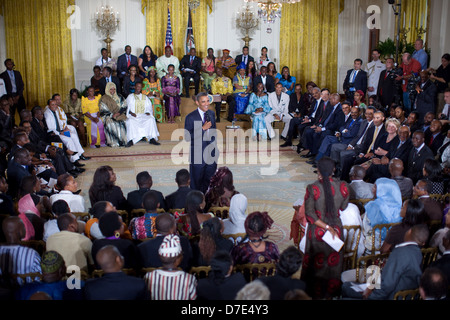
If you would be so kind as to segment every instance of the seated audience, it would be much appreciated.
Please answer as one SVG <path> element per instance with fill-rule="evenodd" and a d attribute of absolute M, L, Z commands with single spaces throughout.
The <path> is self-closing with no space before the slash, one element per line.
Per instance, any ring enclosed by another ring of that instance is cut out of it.
<path fill-rule="evenodd" d="M 20 184 L 23 178 L 32 175 L 28 169 L 31 165 L 31 157 L 27 149 L 19 149 L 15 154 L 14 158 L 10 162 L 7 169 L 8 185 L 9 185 L 8 192 L 13 199 L 17 199 Z"/>
<path fill-rule="evenodd" d="M 81 97 L 80 92 L 75 88 L 70 90 L 68 98 L 63 103 L 62 107 L 68 119 L 67 120 L 68 124 L 76 128 L 81 142 L 82 146 L 87 146 L 86 134 L 86 130 L 84 124 L 84 120 L 82 108 Z M 95 94 L 99 94 L 96 91 Z"/>
<path fill-rule="evenodd" d="M 427 159 L 433 159 L 434 157 L 433 153 L 429 147 L 425 145 L 424 132 L 422 131 L 416 131 L 412 136 L 412 141 L 413 147 L 409 154 L 407 165 L 407 176 L 412 179 L 413 183 L 417 183 L 417 181 L 423 178 L 423 172 L 424 164 Z"/>
<path fill-rule="evenodd" d="M 236 72 L 237 65 L 235 61 L 230 55 L 230 50 L 226 49 L 221 50 L 223 54 L 216 62 L 216 66 L 221 68 L 223 73 L 225 77 L 227 77 L 231 79 L 234 79 Z"/>
<path fill-rule="evenodd" d="M 390 252 L 396 246 L 404 241 L 404 237 L 407 231 L 416 225 L 425 223 L 427 219 L 425 215 L 425 209 L 423 203 L 419 200 L 415 199 L 411 199 L 405 201 L 402 207 L 400 214 L 402 218 L 402 222 L 392 227 L 387 233 L 386 237 L 380 250 L 382 254 Z"/>
<path fill-rule="evenodd" d="M 208 277 L 198 281 L 197 288 L 197 300 L 234 300 L 239 290 L 244 287 L 247 283 L 242 273 L 238 272 L 233 274 L 233 261 L 228 251 L 216 251 L 210 262 L 211 270 Z"/>
<path fill-rule="evenodd" d="M 252 90 L 252 78 L 245 76 L 245 66 L 242 62 L 237 68 L 237 73 L 233 79 L 234 94 L 235 102 L 235 114 L 243 114 L 247 107 L 250 99 L 250 94 Z"/>
<path fill-rule="evenodd" d="M 442 205 L 437 201 L 431 198 L 430 195 L 431 189 L 431 185 L 428 181 L 424 180 L 419 180 L 415 186 L 413 190 L 413 196 L 418 198 L 424 205 L 425 209 L 425 213 L 427 217 L 427 220 L 432 221 L 442 221 L 443 211 Z"/>
<path fill-rule="evenodd" d="M 91 219 L 88 220 L 85 227 L 85 235 L 92 240 L 97 239 L 103 239 L 104 237 L 99 228 L 99 223 L 98 225 L 99 220 L 105 213 L 110 212 L 115 212 L 116 210 L 115 206 L 111 202 L 107 201 L 97 201 L 89 210 L 89 212 Z"/>
<path fill-rule="evenodd" d="M 436 156 L 439 149 L 442 145 L 445 138 L 445 136 L 442 132 L 442 124 L 439 120 L 435 119 L 431 123 L 429 130 L 426 131 L 425 138 L 426 145 L 432 150 L 434 155 Z"/>
<path fill-rule="evenodd" d="M 349 185 L 350 200 L 361 199 L 374 199 L 374 190 L 373 192 L 374 185 L 370 183 L 365 182 L 364 179 L 366 175 L 366 170 L 361 166 L 357 165 L 352 167 L 350 171 L 349 175 L 351 182 Z"/>
<path fill-rule="evenodd" d="M 256 87 L 256 91 L 251 94 L 250 98 L 249 103 L 245 111 L 246 114 L 249 114 L 252 120 L 252 138 L 255 142 L 255 140 L 267 139 L 267 130 L 265 120 L 265 118 L 270 111 L 271 111 L 271 107 L 270 107 L 267 93 L 264 92 L 264 87 L 263 83 L 259 83 Z"/>
<path fill-rule="evenodd" d="M 424 164 L 423 172 L 423 176 L 425 180 L 429 182 L 431 186 L 430 194 L 444 194 L 445 192 L 443 175 L 442 174 L 442 168 L 440 164 L 437 160 L 431 159 L 427 159 Z"/>
<path fill-rule="evenodd" d="M 237 294 L 235 300 L 254 300 L 252 301 L 259 300 L 270 300 L 270 291 L 268 287 L 261 281 L 259 280 L 255 280 L 245 285 Z"/>
<path fill-rule="evenodd" d="M 140 209 L 144 208 L 143 205 L 143 196 L 149 191 L 154 191 L 157 195 L 159 206 L 160 209 L 168 210 L 162 193 L 158 191 L 151 189 L 153 185 L 153 181 L 151 176 L 148 171 L 144 171 L 139 173 L 136 177 L 136 182 L 139 188 L 138 190 L 132 191 L 128 193 L 127 198 L 127 202 L 129 203 L 131 210 L 136 209 Z"/>
<path fill-rule="evenodd" d="M 223 221 L 224 227 L 223 235 L 230 235 L 234 234 L 245 233 L 245 221 L 247 216 L 246 214 L 248 203 L 247 197 L 242 194 L 236 194 L 231 198 L 229 212 L 229 218 Z"/>
<path fill-rule="evenodd" d="M 157 123 L 165 123 L 165 115 L 163 106 L 161 102 L 162 96 L 162 91 L 161 82 L 157 75 L 156 67 L 150 67 L 148 71 L 148 76 L 143 80 L 143 84 L 142 93 L 147 96 L 150 100 L 152 104 L 155 118 Z"/>
<path fill-rule="evenodd" d="M 138 73 L 137 66 L 133 64 L 128 67 L 128 73 L 123 79 L 123 88 L 122 92 L 124 97 L 127 98 L 130 94 L 134 94 L 135 92 L 135 87 L 136 83 L 141 82 L 145 79 Z M 105 94 L 107 91 L 107 89 L 105 89 Z"/>
<path fill-rule="evenodd" d="M 189 171 L 185 169 L 180 169 L 176 174 L 175 180 L 178 186 L 178 190 L 172 193 L 165 197 L 165 201 L 167 210 L 176 209 L 184 209 L 186 202 L 187 194 L 193 189 L 190 189 L 190 175 Z"/>
<path fill-rule="evenodd" d="M 431 264 L 430 267 L 434 267 L 439 268 L 449 279 L 450 275 L 450 234 L 449 223 L 447 223 L 445 228 L 441 230 L 442 235 L 435 234 L 436 238 L 442 238 L 441 243 L 439 243 L 439 248 L 441 255 L 441 257 Z M 434 247 L 433 243 L 429 244 Z"/>
<path fill-rule="evenodd" d="M 284 66 L 280 75 L 279 76 L 279 83 L 281 83 L 283 87 L 283 92 L 284 92 L 289 95 L 291 95 L 294 91 L 294 89 L 296 81 L 296 77 L 290 75 L 290 72 L 288 66 Z"/>
<path fill-rule="evenodd" d="M 102 277 L 98 278 L 90 279 L 86 282 L 84 290 L 86 300 L 145 300 L 147 297 L 145 282 L 140 278 L 129 276 L 122 272 L 122 268 L 124 267 L 124 260 L 119 250 L 114 245 L 107 245 L 99 250 L 96 256 L 96 259 L 104 273 Z"/>
<path fill-rule="evenodd" d="M 271 93 L 275 91 L 275 81 L 273 77 L 272 76 L 268 76 L 267 71 L 267 66 L 262 66 L 260 69 L 260 75 L 256 76 L 253 80 L 252 78 L 253 86 L 253 92 L 257 92 L 257 85 L 260 83 L 264 84 L 263 85 L 263 91 L 266 93 Z"/>
<path fill-rule="evenodd" d="M 292 117 L 289 113 L 290 96 L 282 91 L 283 87 L 281 83 L 277 83 L 275 86 L 275 91 L 269 94 L 268 97 L 269 106 L 272 110 L 265 116 L 266 127 L 268 131 L 268 137 L 271 139 L 275 138 L 275 132 L 272 126 L 272 124 L 275 120 L 284 122 L 284 128 L 281 134 L 280 133 L 281 138 L 286 139 L 288 134 L 290 122 Z"/>
<path fill-rule="evenodd" d="M 165 236 L 175 234 L 177 233 L 177 227 L 176 222 L 172 215 L 168 213 L 162 213 L 155 218 L 156 233 L 156 237 L 141 243 L 138 247 L 141 259 L 141 265 L 145 268 L 153 267 L 158 268 L 162 266 L 161 260 L 159 259 L 158 250 L 164 240 Z M 188 239 L 183 236 L 179 236 L 183 253 L 183 258 L 179 266 L 188 273 L 192 265 L 192 256 L 193 258 L 192 248 Z"/>
<path fill-rule="evenodd" d="M 10 215 L 14 215 L 15 214 L 14 207 L 14 203 L 11 196 L 8 193 L 8 188 L 9 188 L 6 180 L 4 176 L 0 175 L 0 211 L 4 214 Z"/>
<path fill-rule="evenodd" d="M 47 197 L 41 197 L 35 194 L 28 193 L 19 199 L 18 204 L 18 208 L 19 216 L 23 221 L 25 218 L 32 224 L 34 231 L 34 236 L 30 239 L 24 239 L 27 240 L 43 240 L 44 226 L 45 220 L 40 215 L 46 212 L 49 205 Z M 33 176 L 29 177 L 33 179 Z M 27 179 L 28 177 L 24 178 Z"/>
<path fill-rule="evenodd" d="M 245 227 L 248 239 L 248 242 L 241 243 L 233 248 L 231 253 L 235 265 L 239 264 L 260 263 L 278 262 L 279 258 L 279 253 L 277 245 L 271 241 L 267 241 L 264 237 L 267 230 L 272 226 L 273 222 L 272 218 L 268 214 L 267 212 L 254 212 L 247 216 L 245 223 Z"/>
<path fill-rule="evenodd" d="M 103 68 L 108 63 L 112 61 L 112 58 L 108 56 L 108 51 L 106 48 L 102 48 L 101 51 L 101 57 L 97 59 L 95 65 L 100 67 Z"/>
<path fill-rule="evenodd" d="M 74 177 L 69 174 L 64 174 L 60 176 L 59 175 L 56 186 L 59 192 L 50 196 L 50 200 L 51 204 L 59 200 L 65 200 L 68 204 L 71 212 L 86 212 L 84 203 L 84 199 L 81 195 L 77 194 L 79 190 L 78 188 L 78 184 Z"/>
<path fill-rule="evenodd" d="M 214 49 L 212 48 L 208 48 L 206 58 L 205 56 L 202 60 L 201 67 L 201 76 L 203 79 L 203 88 L 207 91 L 205 92 L 211 93 L 212 89 L 212 88 L 211 84 L 216 77 L 217 76 L 215 72 L 216 70 L 216 58 L 214 55 Z"/>
<path fill-rule="evenodd" d="M 284 300 L 285 294 L 289 291 L 297 289 L 303 290 L 307 289 L 305 283 L 301 280 L 292 278 L 294 274 L 300 271 L 302 265 L 303 257 L 301 252 L 292 245 L 281 253 L 276 269 L 276 274 L 272 276 L 268 276 L 258 279 L 261 281 L 270 289 L 270 300 Z"/>
<path fill-rule="evenodd" d="M 87 136 L 87 144 L 91 146 L 91 148 L 98 147 L 103 146 L 101 147 L 106 147 L 106 140 L 103 123 L 100 117 L 99 102 L 101 98 L 101 95 L 95 95 L 95 91 L 93 87 L 88 87 L 86 97 L 82 97 L 82 109 L 84 120 L 86 124 Z"/>
<path fill-rule="evenodd" d="M 131 240 L 121 238 L 124 232 L 124 225 L 120 216 L 114 212 L 107 212 L 99 219 L 99 227 L 102 234 L 105 238 L 95 240 L 92 245 L 92 249 L 91 254 L 94 260 L 95 268 L 97 269 L 101 268 L 100 262 L 96 258 L 100 249 L 106 246 L 111 245 L 117 248 L 124 260 L 123 268 L 131 269 L 138 269 L 139 265 L 139 260 L 137 248 Z"/>
<path fill-rule="evenodd" d="M 348 203 L 347 209 L 340 211 L 340 218 L 343 227 L 348 226 L 360 226 L 361 228 L 360 238 L 359 240 L 357 252 L 357 258 L 360 258 L 364 254 L 365 248 L 364 244 L 365 242 L 365 237 L 362 231 L 362 227 L 363 227 L 362 223 L 361 214 L 359 209 L 356 205 L 352 203 Z M 349 232 L 345 229 L 343 229 L 344 233 L 344 242 L 349 238 L 353 237 L 353 229 Z M 357 240 L 355 236 L 353 243 L 348 242 L 348 246 L 347 249 L 355 248 Z"/>
<path fill-rule="evenodd" d="M 235 189 L 233 181 L 233 175 L 231 171 L 228 167 L 222 167 L 217 169 L 210 181 L 208 189 L 205 195 L 205 199 L 206 203 L 205 211 L 207 211 L 212 207 L 229 207 L 231 198 L 238 193 Z"/>
<path fill-rule="evenodd" d="M 380 178 L 375 183 L 374 187 L 376 196 L 375 200 L 368 203 L 365 207 L 366 212 L 363 218 L 363 231 L 365 238 L 365 244 L 366 252 L 372 252 L 372 238 L 376 237 L 375 244 L 381 236 L 381 242 L 382 244 L 386 237 L 386 230 L 374 234 L 373 227 L 380 224 L 386 224 L 397 223 L 401 221 L 400 213 L 402 205 L 402 201 L 400 189 L 395 181 L 385 178 Z"/>
<path fill-rule="evenodd" d="M 168 123 L 175 123 L 175 117 L 180 116 L 181 90 L 180 80 L 175 74 L 175 67 L 172 65 L 168 65 L 168 74 L 161 79 L 161 84 L 164 102 Z M 189 91 L 189 87 L 185 90 Z"/>
<path fill-rule="evenodd" d="M 409 199 L 412 197 L 414 184 L 411 179 L 402 175 L 405 170 L 402 160 L 395 158 L 390 161 L 389 166 L 389 172 L 392 180 L 396 181 L 401 191 L 402 199 Z"/>
<path fill-rule="evenodd" d="M 234 118 L 235 103 L 235 99 L 233 93 L 233 87 L 232 80 L 224 75 L 221 67 L 216 67 L 216 77 L 211 83 L 211 91 L 212 95 L 219 96 L 220 94 L 220 101 L 215 101 L 216 118 L 216 122 L 220 122 L 220 113 L 222 106 L 222 102 L 226 102 L 228 104 L 228 108 L 227 121 L 232 122 Z"/>
<path fill-rule="evenodd" d="M 448 284 L 448 278 L 440 269 L 436 268 L 427 268 L 422 275 L 420 279 L 419 288 L 420 295 L 422 300 L 447 300 Z"/>
<path fill-rule="evenodd" d="M 57 218 L 61 215 L 66 213 L 70 213 L 70 209 L 68 203 L 64 200 L 57 200 L 52 203 L 52 208 L 51 212 L 53 216 L 53 219 L 48 220 L 44 225 L 44 231 L 43 240 L 46 242 L 49 236 L 56 233 L 60 232 L 57 222 Z M 84 232 L 84 229 L 80 232 L 80 233 Z"/>
<path fill-rule="evenodd" d="M 138 61 L 138 65 L 139 71 L 141 76 L 145 78 L 148 76 L 148 72 L 151 67 L 155 67 L 156 63 L 156 61 L 158 58 L 153 52 L 152 48 L 148 45 L 144 47 L 143 53 L 139 56 Z"/>
<path fill-rule="evenodd" d="M 197 288 L 197 280 L 194 275 L 185 272 L 177 269 L 183 258 L 183 252 L 179 236 L 171 234 L 165 236 L 158 250 L 159 257 L 162 263 L 162 269 L 157 269 L 151 272 L 147 273 L 144 277 L 151 300 L 195 300 L 197 297 L 196 286 Z M 183 290 L 178 290 L 178 288 L 183 288 Z"/>
<path fill-rule="evenodd" d="M 207 214 L 203 213 L 206 205 L 205 198 L 202 192 L 197 190 L 192 190 L 187 196 L 186 200 L 185 213 L 183 214 L 175 214 L 175 217 L 179 226 L 179 230 L 181 234 L 189 237 L 194 236 L 199 234 L 201 229 L 201 225 L 206 221 L 214 217 L 212 213 Z"/>
<path fill-rule="evenodd" d="M 157 191 L 150 190 L 145 193 L 142 198 L 143 207 L 145 210 L 145 214 L 139 217 L 136 217 L 132 219 L 129 225 L 129 229 L 131 233 L 133 239 L 138 240 L 142 240 L 156 237 L 157 233 L 155 223 L 156 218 L 158 215 L 157 211 L 160 207 L 160 199 L 159 195 Z"/>
<path fill-rule="evenodd" d="M 183 85 L 185 89 L 185 97 L 190 99 L 190 95 L 189 91 L 191 79 L 193 80 L 195 89 L 195 97 L 199 93 L 201 69 L 202 69 L 202 59 L 197 56 L 196 48 L 191 48 L 188 53 L 181 59 L 180 63 L 180 67 L 181 73 L 183 80 Z"/>
<path fill-rule="evenodd" d="M 92 243 L 87 237 L 78 233 L 78 224 L 75 216 L 69 213 L 67 213 L 58 217 L 57 221 L 60 232 L 53 234 L 47 239 L 46 246 L 46 251 L 56 251 L 62 256 L 67 265 L 76 265 L 83 271 L 89 271 L 94 263 L 91 255 Z"/>
<path fill-rule="evenodd" d="M 99 86 L 100 94 L 103 95 L 105 94 L 106 88 L 107 83 L 112 82 L 116 85 L 117 91 L 120 95 L 122 93 L 121 90 L 121 86 L 119 78 L 113 75 L 113 70 L 109 67 L 105 67 L 102 69 L 102 73 L 103 77 L 99 80 L 98 84 Z"/>
<path fill-rule="evenodd" d="M 164 50 L 165 54 L 164 55 L 157 58 L 155 66 L 157 70 L 157 72 L 158 78 L 162 80 L 169 72 L 168 70 L 170 65 L 174 65 L 174 75 L 179 78 L 180 84 L 180 93 L 183 92 L 183 80 L 180 73 L 180 64 L 179 59 L 175 56 L 173 55 L 173 51 L 171 47 L 172 46 L 166 46 Z"/>
<path fill-rule="evenodd" d="M 93 71 L 94 75 L 91 77 L 90 81 L 90 85 L 94 87 L 95 91 L 96 94 L 100 94 L 100 81 L 103 77 L 102 70 L 99 66 L 95 66 L 93 67 Z"/>
<path fill-rule="evenodd" d="M 42 280 L 24 285 L 16 292 L 15 296 L 16 300 L 30 300 L 32 295 L 38 292 L 43 292 L 48 294 L 51 298 L 51 300 L 82 300 L 82 289 L 80 288 L 69 289 L 67 285 L 66 274 L 66 265 L 61 255 L 54 251 L 47 251 L 42 255 L 41 264 L 40 262 L 42 273 Z M 84 288 L 84 280 L 79 284 Z"/>

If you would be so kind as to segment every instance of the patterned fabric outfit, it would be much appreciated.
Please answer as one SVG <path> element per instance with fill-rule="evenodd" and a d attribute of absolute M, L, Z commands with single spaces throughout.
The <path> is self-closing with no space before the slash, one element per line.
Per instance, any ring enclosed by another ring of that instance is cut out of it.
<path fill-rule="evenodd" d="M 150 293 L 150 300 L 195 300 L 197 297 L 196 286 L 197 288 L 197 281 L 194 275 L 181 271 L 172 272 L 163 270 L 155 270 L 155 271 L 147 273 L 144 277 L 147 287 Z"/>
<path fill-rule="evenodd" d="M 126 121 L 126 116 L 125 114 L 127 110 L 126 100 L 123 97 L 116 94 L 114 98 L 108 95 L 103 96 L 100 102 L 100 116 L 104 125 L 104 129 L 108 146 L 113 147 L 122 147 L 127 144 Z M 121 114 L 117 118 L 113 118 L 113 115 L 119 113 Z"/>
<path fill-rule="evenodd" d="M 252 85 L 250 77 L 247 77 L 241 78 L 240 74 L 238 74 L 234 77 L 233 82 L 234 85 L 239 85 L 243 87 L 243 89 L 235 89 L 234 92 L 235 99 L 236 103 L 235 108 L 235 114 L 243 114 L 249 104 L 250 94 L 244 92 L 246 92 L 248 88 L 248 87 Z M 245 95 L 243 98 L 241 95 L 243 92 Z"/>
<path fill-rule="evenodd" d="M 344 241 L 344 236 L 342 224 L 340 219 L 339 210 L 346 210 L 349 199 L 349 193 L 347 183 L 336 180 L 330 179 L 334 198 L 335 212 L 326 215 L 326 210 L 325 195 L 322 183 L 318 181 L 308 186 L 305 195 L 305 210 L 307 222 L 309 223 L 306 235 L 306 245 L 302 271 L 302 279 L 307 285 L 307 293 L 314 299 L 319 299 L 328 298 L 339 294 L 341 285 L 340 277 L 342 272 L 343 262 L 343 251 L 337 252 L 321 239 L 327 230 L 317 227 L 314 223 L 319 219 L 331 227 L 335 229 L 341 240 Z"/>
<path fill-rule="evenodd" d="M 202 72 L 201 75 L 203 78 L 203 83 L 206 90 L 206 91 L 210 91 L 211 89 L 211 85 L 212 81 L 216 78 L 215 69 L 215 63 L 216 59 L 210 59 L 206 56 L 202 61 L 202 67 L 205 67 L 206 72 L 213 72 L 212 76 L 209 75 L 209 73 Z"/>
<path fill-rule="evenodd" d="M 244 113 L 251 115 L 252 121 L 252 137 L 256 137 L 258 133 L 265 141 L 267 138 L 267 132 L 265 120 L 266 115 L 272 110 L 268 102 L 268 96 L 266 93 L 264 96 L 258 97 L 255 93 L 251 93 L 249 104 Z M 263 112 L 255 113 L 258 108 L 263 108 Z"/>
<path fill-rule="evenodd" d="M 179 108 L 181 100 L 180 95 L 180 81 L 178 77 L 173 77 L 165 76 L 162 80 L 162 92 L 164 96 L 165 107 L 168 118 L 180 116 Z M 174 94 L 177 96 L 170 96 L 167 94 Z"/>
<path fill-rule="evenodd" d="M 88 139 L 88 143 L 92 146 L 106 146 L 106 139 L 104 131 L 104 127 L 100 117 L 98 117 L 99 109 L 99 102 L 101 98 L 101 95 L 97 95 L 92 101 L 85 97 L 82 97 L 82 110 L 83 114 L 90 113 L 92 117 L 97 117 L 101 120 L 97 123 L 93 122 L 85 115 L 85 122 L 87 126 Z M 100 139 L 97 138 L 100 137 Z"/>
<path fill-rule="evenodd" d="M 159 215 L 156 213 L 146 213 L 142 216 L 133 219 L 130 223 L 129 229 L 131 233 L 133 239 L 142 240 L 148 238 L 152 238 L 156 236 L 157 232 L 155 223 L 156 217 Z"/>
<path fill-rule="evenodd" d="M 164 111 L 161 103 L 161 99 L 154 96 L 153 95 L 154 91 L 155 92 L 159 93 L 160 97 L 162 96 L 162 91 L 160 79 L 159 79 L 155 82 L 150 83 L 149 79 L 145 78 L 147 79 L 144 79 L 143 84 L 142 93 L 148 96 L 152 103 L 154 111 L 154 116 L 156 120 L 160 123 L 166 122 L 165 121 Z"/>
<path fill-rule="evenodd" d="M 258 263 L 267 263 L 274 262 L 276 263 L 279 259 L 280 254 L 277 245 L 274 243 L 269 241 L 265 241 L 265 245 L 266 247 L 264 252 L 255 252 L 251 246 L 249 242 L 239 244 L 232 249 L 231 254 L 235 265 L 249 264 Z"/>

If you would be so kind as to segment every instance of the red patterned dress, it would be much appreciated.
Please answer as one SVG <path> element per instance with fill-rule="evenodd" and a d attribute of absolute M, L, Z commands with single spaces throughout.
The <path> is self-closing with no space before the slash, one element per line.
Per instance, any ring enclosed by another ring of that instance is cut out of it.
<path fill-rule="evenodd" d="M 346 210 L 349 200 L 349 195 L 347 183 L 338 180 L 330 179 L 336 212 L 326 216 L 326 210 L 325 195 L 322 182 L 318 181 L 308 186 L 305 195 L 305 208 L 306 218 L 309 224 L 306 236 L 306 245 L 302 271 L 302 280 L 306 282 L 307 286 L 307 293 L 315 299 L 326 299 L 340 294 L 341 283 L 340 279 L 343 265 L 343 250 L 337 252 L 321 239 L 327 230 L 317 227 L 314 223 L 319 219 L 336 230 L 341 240 L 344 240 L 342 224 L 340 218 L 339 210 Z"/>

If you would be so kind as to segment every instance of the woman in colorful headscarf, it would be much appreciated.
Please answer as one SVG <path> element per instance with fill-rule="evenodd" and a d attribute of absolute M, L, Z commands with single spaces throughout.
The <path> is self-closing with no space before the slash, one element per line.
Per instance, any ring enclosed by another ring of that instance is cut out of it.
<path fill-rule="evenodd" d="M 366 252 L 370 252 L 372 249 L 372 239 L 375 235 L 376 239 L 381 237 L 381 243 L 383 242 L 387 234 L 387 230 L 374 234 L 373 227 L 380 224 L 400 223 L 402 219 L 401 215 L 402 201 L 402 197 L 400 189 L 396 181 L 386 178 L 381 178 L 376 180 L 374 187 L 376 190 L 376 199 L 366 204 L 365 207 L 366 212 L 363 218 L 363 233 L 365 236 L 365 244 Z M 379 243 L 377 239 L 375 243 Z"/>
<path fill-rule="evenodd" d="M 217 63 L 216 61 L 216 66 L 222 68 L 223 74 L 226 77 L 233 79 L 236 73 L 236 65 L 235 61 L 230 55 L 230 50 L 224 48 L 222 57 L 218 59 Z"/>
<path fill-rule="evenodd" d="M 161 102 L 162 91 L 161 82 L 157 75 L 157 71 L 155 67 L 150 67 L 147 72 L 148 76 L 144 79 L 143 84 L 142 94 L 147 95 L 151 101 L 153 106 L 154 114 L 155 119 L 160 123 L 163 123 L 165 119 L 164 111 Z"/>
<path fill-rule="evenodd" d="M 238 67 L 238 71 L 236 75 L 233 80 L 234 92 L 235 100 L 236 104 L 235 105 L 235 114 L 243 114 L 249 104 L 250 94 L 252 90 L 252 81 L 250 77 L 246 76 L 245 64 L 241 63 Z"/>
<path fill-rule="evenodd" d="M 127 108 L 126 101 L 123 96 L 119 96 L 117 93 L 116 86 L 112 81 L 106 84 L 105 95 L 101 98 L 99 103 L 100 107 L 100 116 L 104 125 L 104 129 L 108 146 L 113 147 L 123 147 L 127 145 L 126 120 L 126 114 Z"/>
<path fill-rule="evenodd" d="M 365 97 L 364 92 L 361 90 L 357 90 L 354 94 L 354 106 L 358 107 L 359 108 L 361 113 L 364 114 L 366 107 L 367 107 L 365 103 L 363 102 Z"/>
<path fill-rule="evenodd" d="M 207 211 L 212 207 L 230 207 L 231 198 L 235 195 L 239 193 L 235 189 L 233 182 L 233 175 L 228 167 L 220 167 L 216 172 L 212 178 L 211 178 L 209 187 L 205 195 L 206 206 L 205 209 Z"/>
<path fill-rule="evenodd" d="M 268 229 L 270 229 L 274 222 L 267 212 L 252 212 L 246 219 L 245 226 L 248 242 L 241 243 L 233 248 L 231 253 L 235 265 L 241 264 L 266 263 L 274 263 L 278 262 L 280 254 L 277 245 L 271 241 L 267 241 L 267 237 L 265 235 Z"/>
<path fill-rule="evenodd" d="M 87 127 L 87 137 L 88 143 L 91 147 L 95 147 L 106 146 L 106 140 L 103 123 L 100 118 L 99 113 L 99 102 L 101 98 L 101 95 L 95 95 L 95 88 L 91 86 L 87 88 L 87 96 L 82 98 L 82 110 L 85 120 Z"/>

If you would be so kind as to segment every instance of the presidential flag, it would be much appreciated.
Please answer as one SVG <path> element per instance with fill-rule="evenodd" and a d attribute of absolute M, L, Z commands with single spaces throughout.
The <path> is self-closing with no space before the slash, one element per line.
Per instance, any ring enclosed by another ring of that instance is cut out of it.
<path fill-rule="evenodd" d="M 191 11 L 189 7 L 189 15 L 187 27 L 186 31 L 185 46 L 185 53 L 188 54 L 189 54 L 191 48 L 195 48 L 195 44 L 193 30 L 192 24 Z"/>
<path fill-rule="evenodd" d="M 173 41 L 172 32 L 171 19 L 170 10 L 168 7 L 168 19 L 166 35 L 165 42 L 165 47 L 170 46 L 172 49 L 173 52 Z"/>

